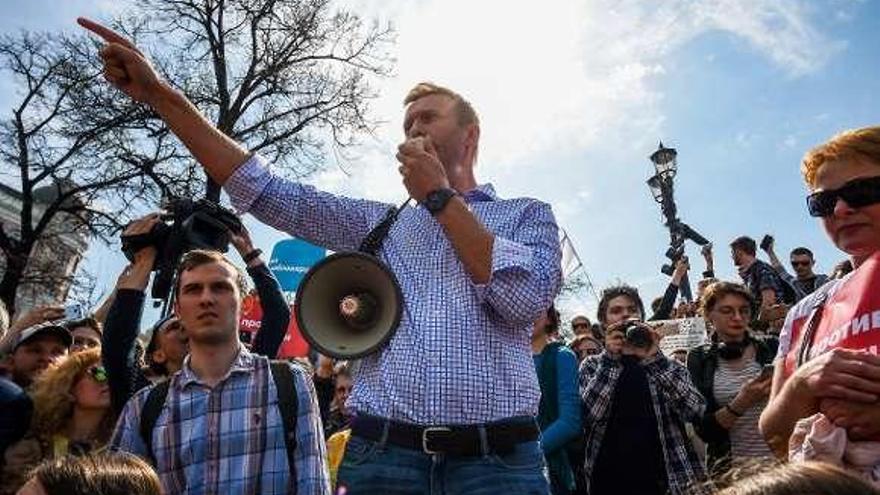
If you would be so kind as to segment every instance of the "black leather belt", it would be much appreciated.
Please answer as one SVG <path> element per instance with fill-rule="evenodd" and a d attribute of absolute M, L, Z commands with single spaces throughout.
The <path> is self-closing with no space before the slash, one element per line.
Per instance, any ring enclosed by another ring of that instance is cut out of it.
<path fill-rule="evenodd" d="M 386 442 L 393 445 L 414 450 L 420 450 L 428 454 L 442 454 L 456 456 L 478 456 L 484 454 L 481 431 L 485 431 L 486 445 L 488 452 L 502 454 L 511 452 L 517 444 L 533 441 L 539 438 L 539 430 L 534 420 L 525 418 L 478 425 L 433 426 L 427 427 L 393 421 L 377 417 L 360 415 L 354 418 L 352 425 L 352 434 L 373 441 L 381 441 L 386 424 L 388 428 Z"/>

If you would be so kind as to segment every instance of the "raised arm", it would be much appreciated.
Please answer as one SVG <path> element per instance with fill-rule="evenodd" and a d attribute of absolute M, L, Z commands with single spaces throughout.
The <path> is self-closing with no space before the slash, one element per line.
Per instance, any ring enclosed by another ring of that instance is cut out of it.
<path fill-rule="evenodd" d="M 247 230 L 244 226 L 240 233 L 232 233 L 231 242 L 241 256 L 246 261 L 247 271 L 253 281 L 258 293 L 263 314 L 260 329 L 252 345 L 252 352 L 274 359 L 282 343 L 290 321 L 291 312 L 288 304 L 284 298 L 280 285 L 266 264 L 262 256 L 254 247 Z"/>
<path fill-rule="evenodd" d="M 128 40 L 109 28 L 85 18 L 78 18 L 78 24 L 102 38 L 106 44 L 100 51 L 104 66 L 104 76 L 113 85 L 135 100 L 146 104 L 154 109 L 189 150 L 211 178 L 222 185 L 248 157 L 247 150 L 221 132 L 181 93 L 162 80 L 141 51 Z"/>
<path fill-rule="evenodd" d="M 149 246 L 136 252 L 133 261 L 118 278 L 115 290 L 116 294 L 107 313 L 102 336 L 102 359 L 108 375 L 112 403 L 116 411 L 120 411 L 135 392 L 149 384 L 136 358 L 135 349 L 145 298 L 145 290 L 148 284 L 156 254 L 156 247 Z M 159 220 L 158 214 L 151 214 L 134 222 L 127 227 L 123 235 L 136 235 L 148 233 Z"/>

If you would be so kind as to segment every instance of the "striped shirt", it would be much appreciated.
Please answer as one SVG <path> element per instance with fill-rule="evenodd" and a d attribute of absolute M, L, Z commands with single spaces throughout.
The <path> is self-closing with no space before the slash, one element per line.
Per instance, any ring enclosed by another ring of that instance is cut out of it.
<path fill-rule="evenodd" d="M 744 411 L 742 417 L 738 418 L 729 431 L 732 457 L 772 457 L 772 453 L 758 428 L 758 423 L 761 413 L 767 404 L 766 398 Z M 743 365 L 738 365 L 719 358 L 715 374 L 714 387 L 715 400 L 720 406 L 728 405 L 736 396 L 744 384 L 759 375 L 763 368 L 753 358 Z"/>
<path fill-rule="evenodd" d="M 533 199 L 499 199 L 490 185 L 483 185 L 462 196 L 479 222 L 494 235 L 489 283 L 474 284 L 441 226 L 423 206 L 407 206 L 398 217 L 378 254 L 400 282 L 404 300 L 403 319 L 386 348 L 363 359 L 347 406 L 356 412 L 422 425 L 463 424 L 483 423 L 512 417 L 537 415 L 540 393 L 531 353 L 530 338 L 531 323 L 549 307 L 557 293 L 561 278 L 558 230 L 550 206 Z M 237 169 L 224 186 L 235 207 L 278 229 L 334 251 L 356 250 L 369 231 L 383 219 L 391 204 L 335 196 L 273 175 L 257 154 Z"/>
<path fill-rule="evenodd" d="M 278 407 L 278 397 L 267 358 L 255 355 L 242 348 L 226 377 L 212 388 L 202 383 L 189 366 L 189 356 L 185 359 L 183 368 L 172 377 L 167 398 L 152 434 L 153 465 L 159 476 L 166 494 L 270 494 L 329 495 L 330 491 L 325 445 L 314 387 L 309 376 L 299 366 L 291 366 L 298 402 L 296 423 L 295 480 L 290 475 L 282 420 Z M 149 455 L 140 433 L 141 411 L 151 387 L 140 390 L 126 405 L 110 443 L 112 449 L 134 453 L 149 460 Z"/>

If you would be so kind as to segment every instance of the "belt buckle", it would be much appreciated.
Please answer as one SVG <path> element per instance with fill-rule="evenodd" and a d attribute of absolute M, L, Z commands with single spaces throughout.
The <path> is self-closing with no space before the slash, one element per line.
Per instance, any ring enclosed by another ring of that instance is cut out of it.
<path fill-rule="evenodd" d="M 442 452 L 434 451 L 429 448 L 429 433 L 451 433 L 451 429 L 447 427 L 428 427 L 423 430 L 422 435 L 422 444 L 423 452 L 427 454 L 432 455 L 442 454 Z"/>

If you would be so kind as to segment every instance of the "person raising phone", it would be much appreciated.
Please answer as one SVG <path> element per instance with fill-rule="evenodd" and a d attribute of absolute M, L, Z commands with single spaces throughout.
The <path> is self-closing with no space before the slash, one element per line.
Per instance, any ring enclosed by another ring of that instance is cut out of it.
<path fill-rule="evenodd" d="M 749 326 L 755 302 L 750 290 L 743 285 L 729 282 L 716 282 L 706 288 L 701 301 L 701 312 L 715 330 L 710 342 L 691 350 L 688 357 L 688 368 L 694 383 L 707 402 L 706 411 L 701 421 L 695 424 L 697 433 L 707 444 L 707 466 L 714 476 L 728 471 L 732 463 L 740 459 L 772 457 L 772 452 L 758 429 L 758 420 L 769 396 L 772 373 L 772 364 L 779 342 L 773 337 L 760 337 L 750 334 Z"/>

